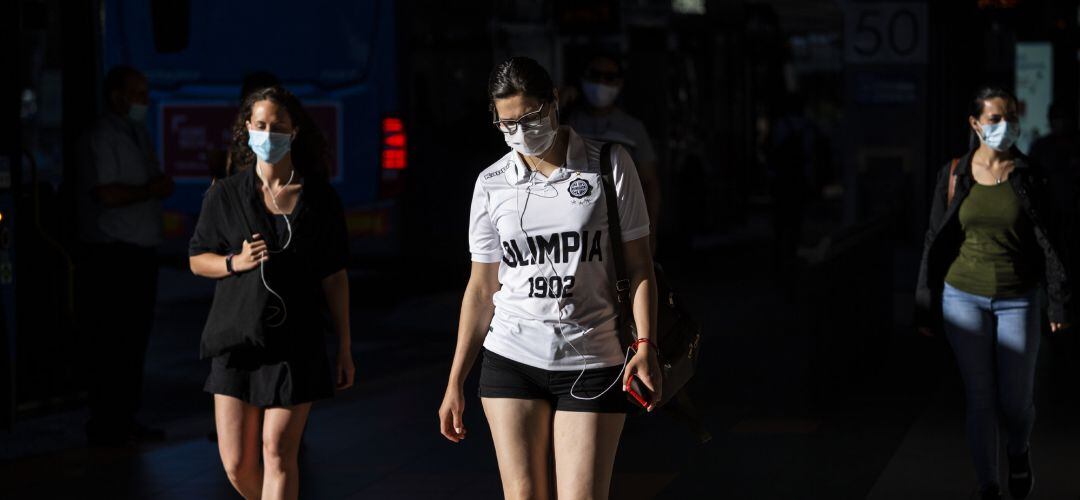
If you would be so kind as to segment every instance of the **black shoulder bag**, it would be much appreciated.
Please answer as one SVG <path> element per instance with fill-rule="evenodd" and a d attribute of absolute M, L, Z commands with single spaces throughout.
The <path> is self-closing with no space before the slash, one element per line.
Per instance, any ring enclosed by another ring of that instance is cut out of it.
<path fill-rule="evenodd" d="M 262 283 L 258 268 L 243 273 L 231 275 L 218 280 L 216 284 L 212 305 L 200 341 L 200 358 L 204 359 L 214 357 L 228 352 L 251 347 L 266 347 L 266 341 L 263 322 L 263 313 L 268 297 L 268 293 Z M 226 198 L 224 206 L 233 208 L 243 222 L 247 236 L 256 232 L 251 223 L 253 214 L 242 193 L 228 184 L 224 184 L 223 189 Z"/>
<path fill-rule="evenodd" d="M 667 408 L 694 430 L 703 443 L 712 437 L 701 426 L 700 419 L 684 388 L 694 374 L 699 356 L 702 330 L 701 325 L 689 315 L 668 283 L 661 267 L 654 263 L 658 301 L 657 314 L 657 333 L 658 356 L 662 372 L 662 398 L 656 405 L 660 407 L 675 399 L 675 403 Z M 628 348 L 637 337 L 630 294 L 630 282 L 622 247 L 622 234 L 611 160 L 611 142 L 602 146 L 600 153 L 600 164 L 608 217 L 609 234 L 616 276 L 615 287 L 617 303 L 619 338 L 624 350 Z"/>

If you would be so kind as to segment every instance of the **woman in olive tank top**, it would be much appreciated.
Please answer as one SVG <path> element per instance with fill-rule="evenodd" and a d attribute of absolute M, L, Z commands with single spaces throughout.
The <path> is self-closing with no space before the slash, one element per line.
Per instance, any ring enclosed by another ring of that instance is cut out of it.
<path fill-rule="evenodd" d="M 1034 421 L 1033 385 L 1041 324 L 1040 286 L 1045 284 L 1052 332 L 1067 327 L 1069 303 L 1068 287 L 1051 206 L 1043 191 L 1044 183 L 1025 156 L 1013 146 L 1019 135 L 1016 97 L 1000 88 L 985 88 L 976 95 L 968 121 L 978 147 L 943 167 L 938 179 L 925 243 L 917 293 L 917 323 L 924 335 L 931 335 L 940 324 L 956 356 L 966 393 L 968 443 L 976 469 L 979 498 L 1001 498 L 999 459 L 999 427 L 1003 427 L 1009 467 L 1008 485 L 1012 498 L 1025 498 L 1035 482 L 1030 460 L 1029 439 Z"/>

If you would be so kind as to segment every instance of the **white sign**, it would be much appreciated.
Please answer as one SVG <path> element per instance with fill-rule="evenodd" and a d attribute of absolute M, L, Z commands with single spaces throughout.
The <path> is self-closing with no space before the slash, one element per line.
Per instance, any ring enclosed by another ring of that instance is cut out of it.
<path fill-rule="evenodd" d="M 1020 104 L 1021 135 L 1016 146 L 1023 152 L 1029 153 L 1031 146 L 1035 140 L 1049 133 L 1049 123 L 1047 115 L 1053 95 L 1053 56 L 1052 45 L 1048 42 L 1018 42 L 1016 46 L 1015 71 L 1016 94 Z"/>

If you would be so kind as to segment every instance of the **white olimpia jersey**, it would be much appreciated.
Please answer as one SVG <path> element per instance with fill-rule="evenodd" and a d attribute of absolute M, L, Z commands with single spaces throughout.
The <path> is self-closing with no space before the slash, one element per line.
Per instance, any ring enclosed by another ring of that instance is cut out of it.
<path fill-rule="evenodd" d="M 569 137 L 566 162 L 548 178 L 530 170 L 519 155 L 512 150 L 480 174 L 475 184 L 470 217 L 469 239 L 472 261 L 483 263 L 500 263 L 499 278 L 502 288 L 494 295 L 495 313 L 483 346 L 492 352 L 527 365 L 548 370 L 581 370 L 620 365 L 625 359 L 617 338 L 613 288 L 614 274 L 599 158 L 602 143 L 584 139 L 567 126 Z M 649 221 L 640 181 L 630 156 L 621 146 L 611 147 L 613 174 L 624 242 L 649 236 Z"/>

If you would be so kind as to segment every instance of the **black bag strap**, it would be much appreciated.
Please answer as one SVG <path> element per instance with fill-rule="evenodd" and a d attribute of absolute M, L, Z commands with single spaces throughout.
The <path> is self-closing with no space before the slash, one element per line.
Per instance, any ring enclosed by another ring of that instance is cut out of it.
<path fill-rule="evenodd" d="M 627 270 L 622 244 L 622 230 L 619 215 L 617 196 L 613 176 L 613 168 L 611 160 L 613 143 L 604 143 L 600 150 L 600 159 L 601 175 L 607 211 L 608 229 L 616 278 L 615 283 L 617 317 L 619 337 L 624 349 L 633 342 L 632 335 L 627 327 L 631 321 L 632 311 L 630 304 L 630 282 Z"/>
<path fill-rule="evenodd" d="M 263 210 L 251 192 L 246 192 L 244 184 L 233 182 L 222 182 L 222 188 L 229 198 L 227 203 L 232 205 L 238 213 L 245 227 L 246 232 L 243 239 L 247 241 L 251 235 L 259 233 L 264 241 L 269 237 L 268 228 L 259 218 Z M 233 175 L 243 176 L 243 183 L 251 182 L 256 177 L 254 173 L 255 166 L 253 164 L 249 169 Z"/>

